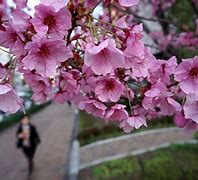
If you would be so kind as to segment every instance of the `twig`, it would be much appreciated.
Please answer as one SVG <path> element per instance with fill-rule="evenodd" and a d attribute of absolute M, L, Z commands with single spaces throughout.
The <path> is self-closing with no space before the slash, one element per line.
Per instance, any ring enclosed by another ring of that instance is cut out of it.
<path fill-rule="evenodd" d="M 129 105 L 131 115 L 132 113 L 132 108 L 131 102 L 130 98 L 131 100 L 128 89 L 127 88 L 128 84 L 126 87 L 125 85 L 127 96 L 128 101 Z"/>
<path fill-rule="evenodd" d="M 154 45 L 144 43 L 145 45 L 146 46 L 157 49 L 161 51 L 162 50 L 158 47 Z"/>
<path fill-rule="evenodd" d="M 86 15 L 90 15 L 95 9 L 102 1 L 103 0 L 100 0 L 93 8 L 90 12 L 89 10 L 89 13 Z"/>
<path fill-rule="evenodd" d="M 92 17 L 93 19 L 98 21 L 104 24 L 110 25 L 111 26 L 120 30 L 123 30 L 123 28 L 117 26 L 112 24 L 113 23 L 106 22 L 102 20 L 98 19 L 94 17 Z"/>
<path fill-rule="evenodd" d="M 190 4 L 191 5 L 193 10 L 198 17 L 198 9 L 197 9 L 195 4 L 192 0 L 188 0 Z"/>
<path fill-rule="evenodd" d="M 181 25 L 171 21 L 167 19 L 152 18 L 149 18 L 138 15 L 135 13 L 129 10 L 130 9 L 125 10 L 121 9 L 121 8 L 114 4 L 112 4 L 113 7 L 122 12 L 126 14 L 127 15 L 132 15 L 137 18 L 140 19 L 148 21 L 159 22 L 168 23 L 166 24 L 171 24 L 177 27 L 181 27 Z"/>
<path fill-rule="evenodd" d="M 1 48 L 0 49 L 0 50 L 5 52 L 9 54 L 12 54 L 10 52 L 5 50 Z"/>

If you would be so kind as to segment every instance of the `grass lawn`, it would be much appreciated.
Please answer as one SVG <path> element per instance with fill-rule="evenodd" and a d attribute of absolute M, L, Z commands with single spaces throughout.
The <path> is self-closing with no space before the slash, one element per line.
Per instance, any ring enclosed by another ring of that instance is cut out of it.
<path fill-rule="evenodd" d="M 105 123 L 105 121 L 99 118 L 96 118 L 91 115 L 90 115 L 83 111 L 80 111 L 79 114 L 79 130 L 78 137 L 81 146 L 84 145 L 100 140 L 123 135 L 127 134 L 123 132 L 123 130 L 118 127 L 118 125 L 111 123 Z M 160 118 L 148 123 L 148 128 L 145 128 L 143 127 L 138 130 L 135 130 L 131 132 L 134 133 L 144 130 L 146 130 L 156 128 L 160 128 L 173 126 L 173 122 L 171 117 L 162 117 L 164 118 Z"/>
<path fill-rule="evenodd" d="M 187 144 L 185 145 L 173 145 L 168 148 L 157 150 L 153 152 L 149 152 L 142 155 L 136 156 L 132 156 L 118 160 L 110 161 L 94 167 L 86 169 L 81 171 L 79 175 L 79 180 L 198 180 L 198 144 Z"/>

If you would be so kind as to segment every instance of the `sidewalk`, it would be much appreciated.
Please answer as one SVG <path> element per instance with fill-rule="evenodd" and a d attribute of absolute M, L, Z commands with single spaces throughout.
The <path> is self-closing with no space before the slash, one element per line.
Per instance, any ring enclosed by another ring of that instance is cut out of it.
<path fill-rule="evenodd" d="M 42 111 L 36 114 L 31 118 L 32 122 L 36 125 L 41 137 L 42 144 L 38 147 L 36 156 L 35 157 L 35 170 L 32 175 L 31 180 L 56 180 L 63 179 L 67 157 L 70 146 L 70 141 L 74 120 L 74 109 L 70 108 L 65 105 L 58 105 L 52 104 Z M 15 145 L 15 133 L 17 126 L 11 128 L 0 134 L 0 145 L 1 143 L 0 152 L 0 174 L 1 180 L 23 180 L 27 179 L 27 169 L 26 161 L 19 150 L 16 150 Z"/>
<path fill-rule="evenodd" d="M 138 154 L 139 152 L 143 152 L 147 149 L 155 149 L 155 148 L 160 146 L 179 142 L 180 141 L 185 141 L 192 140 L 194 136 L 190 133 L 186 133 L 183 129 L 175 128 L 163 128 L 165 129 L 160 129 L 144 131 L 138 133 L 126 135 L 97 142 L 84 146 L 83 145 L 80 149 L 80 159 L 81 169 L 83 169 L 87 167 L 99 164 L 103 162 L 124 157 L 131 154 Z"/>

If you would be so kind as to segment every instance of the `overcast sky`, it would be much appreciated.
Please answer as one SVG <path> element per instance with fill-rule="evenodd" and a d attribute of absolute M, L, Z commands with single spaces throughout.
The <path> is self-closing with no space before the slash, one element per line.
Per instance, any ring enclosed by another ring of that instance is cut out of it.
<path fill-rule="evenodd" d="M 39 2 L 39 0 L 28 0 L 28 6 L 31 8 L 38 4 Z M 13 1 L 11 0 L 7 0 L 10 5 L 13 5 Z"/>

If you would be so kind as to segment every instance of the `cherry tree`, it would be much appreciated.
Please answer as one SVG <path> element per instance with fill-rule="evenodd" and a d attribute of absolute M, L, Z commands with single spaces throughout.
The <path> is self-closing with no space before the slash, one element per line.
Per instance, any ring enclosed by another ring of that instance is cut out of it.
<path fill-rule="evenodd" d="M 143 0 L 141 2 L 141 6 L 137 6 L 136 10 L 132 9 L 128 9 L 127 12 L 128 14 L 132 14 L 135 19 L 139 22 L 144 23 L 144 29 L 149 36 L 151 37 L 154 42 L 154 48 L 158 49 L 160 53 L 158 55 L 159 57 L 168 58 L 172 56 L 176 56 L 181 63 L 180 59 L 191 56 L 197 54 L 198 36 L 198 0 Z M 147 6 L 146 14 L 140 12 Z M 153 29 L 152 25 L 156 25 L 157 23 L 158 27 Z M 149 28 L 148 22 L 153 23 Z"/>
<path fill-rule="evenodd" d="M 32 99 L 42 103 L 50 99 L 62 104 L 69 101 L 75 104 L 78 108 L 103 119 L 107 122 L 114 122 L 127 133 L 142 126 L 147 126 L 148 120 L 161 116 L 173 116 L 175 125 L 182 128 L 196 129 L 198 122 L 198 57 L 183 59 L 172 52 L 174 48 L 185 46 L 191 49 L 196 48 L 197 44 L 198 27 L 192 30 L 187 25 L 178 23 L 166 18 L 166 10 L 173 6 L 176 0 L 162 1 L 143 1 L 152 7 L 153 18 L 142 17 L 138 13 L 140 9 L 139 0 L 77 0 L 73 1 L 65 0 L 41 0 L 41 3 L 34 8 L 34 12 L 32 16 L 28 13 L 27 0 L 15 0 L 16 7 L 10 8 L 4 0 L 0 4 L 0 43 L 1 49 L 9 53 L 11 58 L 7 64 L 0 64 L 0 110 L 9 113 L 14 113 L 24 106 L 22 100 L 18 97 L 13 85 L 13 76 L 16 71 L 22 74 L 25 81 L 33 91 Z M 165 54 L 159 58 L 150 51 L 152 46 L 143 42 L 144 30 L 152 38 L 160 52 Z M 162 26 L 162 32 L 150 32 L 146 25 L 145 21 L 156 21 Z M 99 7 L 103 9 L 99 17 L 94 13 Z M 177 32 L 172 26 L 180 27 L 181 31 Z M 193 5 L 198 5 L 197 1 L 193 0 Z M 198 25 L 197 20 L 194 24 Z M 197 8 L 194 13 L 197 14 Z"/>

